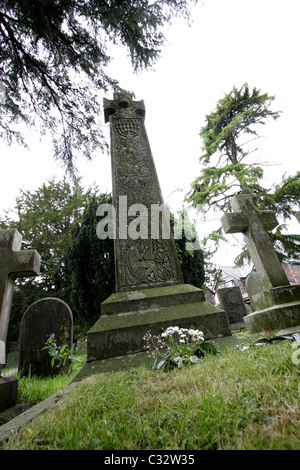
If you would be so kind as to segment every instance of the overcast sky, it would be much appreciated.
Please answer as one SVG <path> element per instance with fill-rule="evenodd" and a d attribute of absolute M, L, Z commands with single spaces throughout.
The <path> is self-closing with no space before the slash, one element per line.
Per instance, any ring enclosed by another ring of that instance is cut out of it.
<path fill-rule="evenodd" d="M 299 59 L 300 33 L 299 22 L 300 0 L 202 0 L 196 7 L 192 7 L 193 25 L 189 28 L 182 19 L 174 21 L 166 30 L 168 42 L 154 70 L 135 75 L 131 73 L 130 61 L 126 58 L 123 50 L 116 50 L 115 59 L 110 69 L 123 87 L 134 91 L 137 100 L 143 99 L 146 107 L 146 127 L 164 199 L 173 206 L 180 205 L 192 182 L 199 174 L 201 167 L 199 161 L 202 144 L 199 133 L 207 115 L 214 109 L 218 100 L 231 91 L 233 86 L 240 87 L 247 81 L 251 89 L 255 87 L 276 97 L 271 108 L 283 111 L 280 118 L 260 128 L 259 150 L 255 155 L 255 160 L 277 164 L 265 168 L 265 186 L 280 181 L 283 174 L 294 174 L 299 169 L 299 146 L 300 74 Z M 0 212 L 12 206 L 20 188 L 34 190 L 52 176 L 62 177 L 65 171 L 51 158 L 51 145 L 46 137 L 39 143 L 39 136 L 32 133 L 27 136 L 31 147 L 29 151 L 20 147 L 0 145 L 2 168 L 0 176 Z M 85 187 L 94 182 L 104 191 L 111 191 L 110 157 L 99 152 L 90 163 L 82 159 L 76 162 Z M 293 224 L 293 232 L 299 231 L 300 224 Z M 173 192 L 181 188 L 176 197 Z M 229 254 L 227 265 L 233 257 Z"/>

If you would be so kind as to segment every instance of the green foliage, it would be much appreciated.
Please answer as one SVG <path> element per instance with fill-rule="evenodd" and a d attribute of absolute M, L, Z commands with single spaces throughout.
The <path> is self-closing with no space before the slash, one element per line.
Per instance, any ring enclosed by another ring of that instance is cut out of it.
<path fill-rule="evenodd" d="M 201 288 L 205 280 L 204 261 L 203 252 L 197 241 L 197 235 L 194 227 L 188 218 L 186 211 L 183 210 L 178 212 L 177 216 L 171 215 L 171 227 L 172 231 L 175 236 L 174 240 L 175 246 L 185 283 Z M 176 229 L 176 235 L 174 233 Z"/>
<path fill-rule="evenodd" d="M 257 132 L 255 128 L 258 124 L 265 124 L 265 120 L 270 117 L 276 120 L 279 116 L 279 112 L 274 112 L 269 109 L 270 104 L 276 97 L 270 96 L 266 93 L 262 94 L 255 88 L 250 92 L 247 82 L 239 90 L 233 87 L 232 91 L 223 98 L 218 101 L 215 111 L 206 116 L 206 125 L 201 129 L 200 134 L 204 143 L 203 149 L 205 152 L 200 159 L 205 163 L 209 163 L 211 157 L 217 150 L 223 152 L 231 164 L 236 164 L 248 154 L 242 148 L 243 144 L 238 144 L 238 138 L 245 134 L 249 134 L 257 136 Z"/>
<path fill-rule="evenodd" d="M 99 219 L 96 215 L 97 207 L 101 204 L 111 203 L 111 194 L 103 194 L 101 195 L 92 197 L 83 214 L 82 220 L 74 226 L 71 236 L 71 241 L 67 256 L 71 274 L 70 282 L 72 287 L 71 298 L 71 302 L 75 315 L 90 326 L 98 319 L 101 313 L 101 303 L 115 291 L 114 247 L 113 240 L 108 238 L 101 240 L 97 237 L 96 228 Z"/>
<path fill-rule="evenodd" d="M 54 332 L 52 333 L 47 340 L 45 344 L 47 344 L 41 350 L 47 350 L 51 358 L 51 367 L 55 366 L 59 369 L 60 367 L 65 365 L 67 362 L 71 362 L 68 373 L 74 370 L 74 362 L 77 362 L 76 366 L 83 366 L 83 361 L 75 357 L 74 354 L 75 342 L 70 349 L 66 344 L 58 348 L 56 341 Z"/>
<path fill-rule="evenodd" d="M 287 177 L 283 175 L 282 182 L 270 188 L 265 188 L 260 184 L 263 177 L 263 168 L 251 162 L 250 155 L 258 149 L 252 148 L 252 141 L 259 137 L 257 127 L 266 124 L 268 119 L 277 119 L 280 115 L 280 111 L 271 111 L 270 106 L 274 98 L 266 93 L 262 94 L 255 87 L 251 93 L 248 84 L 244 84 L 239 90 L 234 87 L 231 92 L 218 101 L 215 111 L 206 116 L 206 125 L 200 130 L 200 135 L 203 140 L 203 153 L 199 161 L 204 165 L 199 176 L 193 181 L 190 192 L 187 196 L 187 200 L 195 205 L 203 204 L 208 212 L 211 208 L 224 212 L 230 212 L 230 201 L 233 196 L 240 193 L 250 194 L 255 205 L 258 210 L 266 209 L 274 211 L 277 216 L 285 220 L 298 213 L 300 206 L 299 190 L 300 186 L 299 171 L 296 175 Z M 282 233 L 285 225 L 281 225 L 271 236 L 281 259 L 288 259 L 298 255 L 299 236 L 291 234 L 287 236 Z M 213 242 L 217 249 L 221 238 L 221 231 L 216 230 L 206 238 Z M 249 255 L 245 249 L 236 259 L 240 265 Z M 217 250 L 212 249 L 212 253 Z M 244 160 L 248 157 L 249 161 Z M 219 235 L 215 236 L 218 231 Z"/>
<path fill-rule="evenodd" d="M 71 274 L 67 256 L 67 252 L 71 242 L 71 231 L 75 224 L 80 221 L 85 207 L 92 194 L 96 193 L 97 189 L 93 188 L 83 191 L 78 181 L 71 184 L 65 179 L 59 182 L 52 179 L 33 192 L 21 190 L 20 195 L 17 199 L 15 211 L 9 210 L 0 222 L 0 228 L 15 228 L 22 234 L 22 249 L 36 249 L 41 257 L 40 275 L 36 277 L 24 278 L 18 278 L 15 283 L 14 301 L 12 307 L 9 334 L 15 340 L 18 334 L 20 321 L 26 309 L 35 301 L 41 298 L 55 296 L 70 304 L 71 284 Z"/>
<path fill-rule="evenodd" d="M 104 137 L 100 126 L 102 109 L 100 92 L 110 89 L 120 89 L 118 82 L 106 73 L 106 68 L 112 58 L 108 46 L 113 43 L 124 46 L 130 56 L 134 70 L 151 67 L 157 60 L 165 40 L 161 28 L 176 14 L 188 18 L 188 0 L 160 0 L 152 2 L 144 0 L 111 0 L 107 1 L 75 0 L 11 0 L 1 2 L 0 13 L 0 36 L 1 40 L 0 63 L 0 80 L 5 89 L 5 98 L 0 107 L 1 117 L 0 136 L 10 143 L 14 141 L 25 143 L 22 133 L 15 127 L 15 123 L 22 121 L 28 126 L 40 127 L 42 132 L 50 131 L 53 139 L 55 157 L 62 160 L 71 172 L 74 168 L 74 151 L 78 150 L 89 158 L 94 150 L 105 147 Z"/>

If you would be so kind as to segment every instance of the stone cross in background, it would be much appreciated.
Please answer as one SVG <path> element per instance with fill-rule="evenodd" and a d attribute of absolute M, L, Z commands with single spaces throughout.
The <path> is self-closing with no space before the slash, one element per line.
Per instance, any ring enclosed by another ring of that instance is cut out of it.
<path fill-rule="evenodd" d="M 249 194 L 241 194 L 233 197 L 231 204 L 232 208 L 235 212 L 224 215 L 221 220 L 225 233 L 243 233 L 246 245 L 255 267 L 256 272 L 246 284 L 249 290 L 252 284 L 252 306 L 254 305 L 255 311 L 244 317 L 244 321 L 250 334 L 265 330 L 279 330 L 289 328 L 296 328 L 299 332 L 300 324 L 300 285 L 291 285 L 277 255 L 268 232 L 278 225 L 275 215 L 270 211 L 257 211 Z"/>
<path fill-rule="evenodd" d="M 268 232 L 278 225 L 276 217 L 272 211 L 265 210 L 257 211 L 249 194 L 241 194 L 233 197 L 231 201 L 231 207 L 235 212 L 225 214 L 221 219 L 222 225 L 225 233 L 243 233 L 245 242 L 261 282 L 262 288 L 264 290 L 274 287 L 290 285 L 285 272 L 281 265 Z"/>
<path fill-rule="evenodd" d="M 26 276 L 35 276 L 39 274 L 40 266 L 40 256 L 36 250 L 20 251 L 22 238 L 21 234 L 15 229 L 5 229 L 0 231 L 0 356 L 0 374 L 2 366 L 6 364 L 5 351 L 5 347 L 13 296 L 14 282 L 16 278 Z"/>

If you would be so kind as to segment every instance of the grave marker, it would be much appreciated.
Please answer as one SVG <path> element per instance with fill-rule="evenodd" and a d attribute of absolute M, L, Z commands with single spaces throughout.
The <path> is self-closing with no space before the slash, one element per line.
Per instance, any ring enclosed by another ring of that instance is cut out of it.
<path fill-rule="evenodd" d="M 230 324 L 239 323 L 243 322 L 243 319 L 247 314 L 245 303 L 240 289 L 238 286 L 231 286 L 233 287 L 221 288 L 217 289 L 218 296 L 223 309 L 224 309 L 227 314 Z"/>
<path fill-rule="evenodd" d="M 233 197 L 231 203 L 231 207 L 235 212 L 225 214 L 221 220 L 225 233 L 243 233 L 245 242 L 255 267 L 257 276 L 254 280 L 259 287 L 255 293 L 255 305 L 258 310 L 244 317 L 245 324 L 250 333 L 254 333 L 266 329 L 272 329 L 276 330 L 281 329 L 288 328 L 300 325 L 300 285 L 290 285 L 286 274 L 278 258 L 271 239 L 268 234 L 268 230 L 275 228 L 278 224 L 276 217 L 271 211 L 257 211 L 250 196 L 246 194 L 241 194 Z"/>
<path fill-rule="evenodd" d="M 103 302 L 101 308 L 101 316 L 87 334 L 87 363 L 127 355 L 143 352 L 145 344 L 143 338 L 146 332 L 151 330 L 153 334 L 161 333 L 162 329 L 172 325 L 201 329 L 206 339 L 231 336 L 230 326 L 225 312 L 206 301 L 203 290 L 183 283 L 183 278 L 172 235 L 166 236 L 162 234 L 165 218 L 162 210 L 161 226 L 157 227 L 151 217 L 153 206 L 163 208 L 163 199 L 144 123 L 145 109 L 143 101 L 134 101 L 130 93 L 115 93 L 113 100 L 104 99 L 104 108 L 105 122 L 110 122 L 113 202 L 116 216 L 116 225 L 111 232 L 115 234 L 114 246 L 116 273 L 116 292 Z M 149 222 L 141 224 L 139 233 L 136 227 L 146 212 Z M 136 217 L 139 210 L 140 217 Z"/>
<path fill-rule="evenodd" d="M 261 211 L 257 211 L 250 196 L 245 194 L 240 194 L 232 198 L 231 203 L 231 207 L 235 212 L 225 214 L 221 220 L 223 228 L 225 233 L 243 233 L 245 242 L 253 262 L 259 275 L 263 290 L 269 289 L 273 287 L 289 285 L 289 281 L 281 265 L 268 232 L 277 226 L 278 222 L 274 213 L 266 210 Z"/>
<path fill-rule="evenodd" d="M 73 343 L 73 316 L 70 308 L 65 302 L 57 298 L 50 297 L 36 301 L 28 308 L 24 314 L 21 322 L 20 339 L 19 372 L 26 377 L 29 373 L 39 376 L 52 376 L 63 370 L 67 370 L 70 365 L 69 361 L 63 369 L 51 366 L 51 358 L 47 350 L 42 350 L 51 333 L 55 335 L 55 339 L 58 347 L 65 345 L 70 349 Z"/>

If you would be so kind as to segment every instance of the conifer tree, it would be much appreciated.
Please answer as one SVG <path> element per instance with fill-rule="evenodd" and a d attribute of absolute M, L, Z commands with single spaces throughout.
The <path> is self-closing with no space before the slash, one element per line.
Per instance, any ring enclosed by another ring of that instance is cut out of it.
<path fill-rule="evenodd" d="M 251 91 L 247 83 L 239 89 L 234 88 L 217 102 L 216 109 L 210 114 L 206 116 L 206 125 L 200 130 L 200 135 L 203 141 L 203 154 L 200 158 L 203 167 L 199 176 L 192 183 L 191 190 L 187 197 L 188 201 L 195 205 L 200 204 L 204 206 L 207 211 L 213 208 L 220 211 L 220 218 L 223 211 L 230 211 L 230 200 L 235 194 L 244 193 L 250 194 L 257 209 L 270 209 L 285 220 L 290 219 L 300 209 L 299 194 L 299 171 L 296 175 L 286 178 L 284 174 L 281 184 L 266 189 L 260 184 L 263 177 L 263 167 L 254 162 L 253 153 L 258 149 L 252 146 L 259 137 L 259 126 L 264 125 L 271 119 L 276 120 L 280 115 L 280 111 L 273 111 L 269 108 L 276 97 L 261 92 L 255 88 Z M 282 259 L 296 256 L 299 251 L 299 245 L 300 237 L 296 235 L 283 235 L 284 224 L 277 228 L 276 232 L 271 234 L 279 255 Z M 221 229 L 213 231 L 208 237 L 217 247 L 222 238 Z M 247 254 L 245 250 L 238 259 L 241 263 Z"/>
<path fill-rule="evenodd" d="M 74 170 L 74 151 L 78 150 L 89 158 L 96 147 L 101 150 L 106 146 L 101 126 L 102 98 L 101 94 L 109 89 L 119 90 L 120 86 L 115 77 L 108 76 L 107 67 L 111 60 L 110 44 L 116 44 L 124 47 L 130 57 L 134 71 L 153 66 L 158 58 L 165 40 L 162 30 L 164 25 L 169 22 L 174 15 L 189 17 L 188 4 L 198 0 L 96 0 L 2 0 L 0 4 L 0 138 L 5 139 L 8 143 L 15 142 L 26 144 L 23 134 L 15 124 L 19 121 L 29 126 L 40 127 L 42 132 L 48 131 L 52 134 L 55 158 L 62 160 L 70 171 Z"/>

